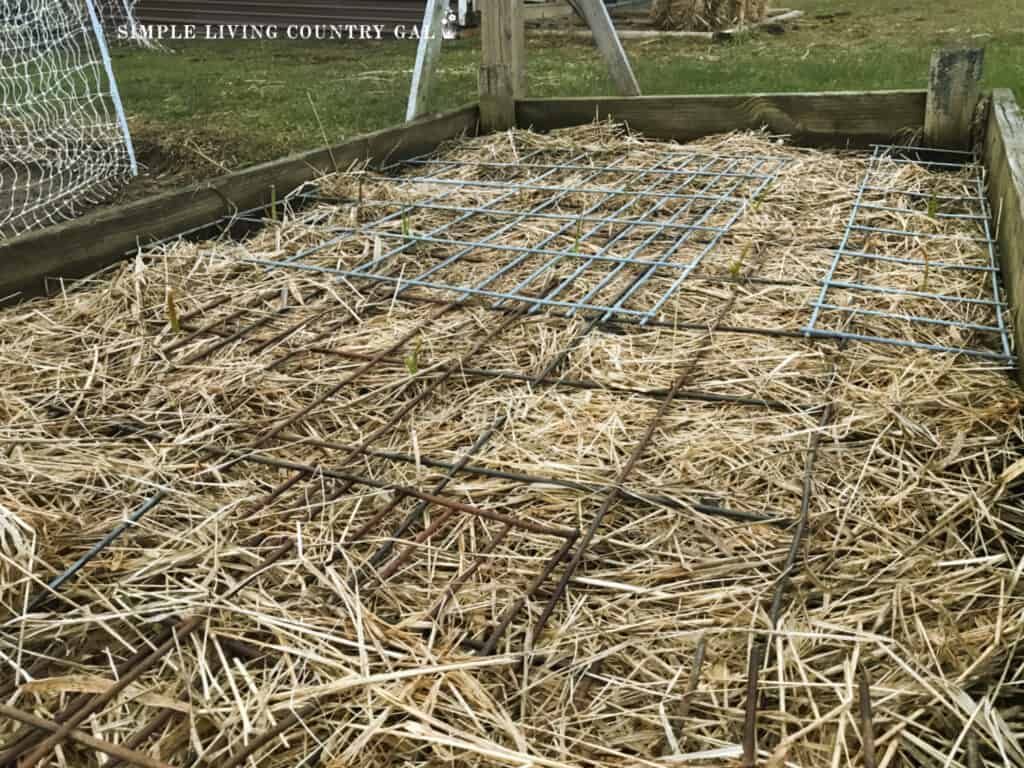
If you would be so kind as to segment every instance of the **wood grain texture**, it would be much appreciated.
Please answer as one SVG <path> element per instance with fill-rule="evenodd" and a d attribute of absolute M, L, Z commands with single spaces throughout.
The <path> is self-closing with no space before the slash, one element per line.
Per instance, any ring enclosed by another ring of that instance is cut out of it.
<path fill-rule="evenodd" d="M 479 91 L 481 124 L 484 131 L 507 130 L 515 125 L 515 100 L 526 96 L 526 50 L 522 0 L 485 0 L 482 10 L 481 25 L 481 65 L 479 75 Z"/>
<path fill-rule="evenodd" d="M 347 168 L 355 161 L 386 162 L 430 152 L 442 142 L 465 133 L 475 134 L 480 116 L 475 104 L 456 110 L 354 138 L 337 146 L 310 151 L 259 165 L 186 188 L 153 196 L 122 206 L 98 210 L 81 218 L 14 238 L 0 245 L 0 300 L 9 301 L 44 294 L 49 278 L 80 278 L 124 258 L 139 245 L 216 221 L 237 211 L 270 204 L 272 185 L 279 196 L 325 173 Z"/>
<path fill-rule="evenodd" d="M 971 124 L 980 96 L 980 83 L 983 67 L 984 49 L 947 49 L 937 51 L 933 54 L 929 75 L 929 84 L 925 115 L 924 142 L 929 146 L 964 150 L 970 147 Z"/>
<path fill-rule="evenodd" d="M 795 143 L 807 146 L 847 147 L 865 147 L 872 143 L 886 143 L 923 128 L 926 91 L 858 92 L 685 96 L 652 96 L 628 98 L 573 98 L 520 100 L 516 105 L 516 125 L 543 131 L 609 118 L 625 122 L 633 129 L 652 138 L 687 141 L 711 134 L 740 129 L 756 130 L 765 127 L 775 133 L 791 135 Z"/>
<path fill-rule="evenodd" d="M 479 72 L 479 87 L 481 126 L 483 132 L 505 131 L 516 126 L 516 101 L 513 97 L 514 85 L 512 70 L 509 65 L 481 65 Z"/>
<path fill-rule="evenodd" d="M 406 114 L 407 123 L 427 113 L 428 100 L 433 89 L 436 67 L 440 56 L 443 37 L 443 26 L 448 4 L 442 0 L 427 0 L 416 57 Z"/>
<path fill-rule="evenodd" d="M 988 171 L 988 190 L 990 202 L 996 219 L 996 237 L 998 244 L 1005 299 L 1009 302 L 1016 352 L 1019 358 L 1024 347 L 1024 116 L 1011 91 L 1007 89 L 996 89 L 993 93 L 985 140 L 985 161 Z M 1019 381 L 1024 385 L 1024 369 L 1018 364 L 1017 373 Z"/>
<path fill-rule="evenodd" d="M 526 93 L 525 64 L 526 60 L 523 0 L 484 0 L 481 12 L 481 64 L 485 66 L 494 65 L 510 65 L 516 76 L 514 83 L 516 98 L 524 98 Z"/>
<path fill-rule="evenodd" d="M 523 14 L 525 22 L 532 22 L 553 19 L 564 19 L 572 16 L 576 13 L 570 3 L 559 0 L 559 2 L 555 2 L 531 4 L 524 6 Z"/>
<path fill-rule="evenodd" d="M 716 37 L 716 33 L 696 31 L 632 30 L 618 30 L 617 34 L 620 40 L 679 39 L 691 39 L 713 41 Z M 559 32 L 555 34 L 564 34 L 576 39 L 593 39 L 592 31 L 575 31 Z"/>

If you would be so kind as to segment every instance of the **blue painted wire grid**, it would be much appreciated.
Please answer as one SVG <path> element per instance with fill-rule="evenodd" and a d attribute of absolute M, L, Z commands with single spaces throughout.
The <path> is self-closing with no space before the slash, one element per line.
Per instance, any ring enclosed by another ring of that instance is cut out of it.
<path fill-rule="evenodd" d="M 369 200 L 363 207 L 379 210 L 375 220 L 360 227 L 337 227 L 328 238 L 283 260 L 255 260 L 268 268 L 283 267 L 332 274 L 347 281 L 376 283 L 398 296 L 410 291 L 440 300 L 481 300 L 497 307 L 525 307 L 527 311 L 600 312 L 604 318 L 646 323 L 669 310 L 673 299 L 707 254 L 719 245 L 754 200 L 770 185 L 786 162 L 782 158 L 728 156 L 681 150 L 664 153 L 648 166 L 623 163 L 623 158 L 598 158 L 571 152 L 560 162 L 542 162 L 529 155 L 519 163 L 467 162 L 418 158 L 404 165 L 414 172 L 389 180 L 409 192 L 395 200 Z M 355 241 L 374 243 L 372 256 L 348 265 L 334 255 Z"/>
<path fill-rule="evenodd" d="M 944 352 L 958 353 L 1012 363 L 1014 359 L 1000 283 L 996 247 L 992 235 L 991 215 L 985 193 L 984 169 L 972 154 L 942 152 L 938 160 L 928 160 L 924 150 L 888 145 L 877 145 L 862 179 L 842 239 L 834 254 L 804 330 L 811 336 L 873 342 Z"/>

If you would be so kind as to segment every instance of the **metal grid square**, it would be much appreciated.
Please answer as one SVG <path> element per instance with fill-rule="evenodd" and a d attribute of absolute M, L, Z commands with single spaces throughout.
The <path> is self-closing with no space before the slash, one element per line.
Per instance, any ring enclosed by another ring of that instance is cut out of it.
<path fill-rule="evenodd" d="M 546 310 L 569 316 L 581 311 L 601 314 L 604 320 L 617 319 L 645 324 L 658 317 L 677 290 L 777 176 L 787 160 L 773 157 L 738 157 L 690 151 L 664 152 L 650 166 L 624 166 L 621 158 L 601 163 L 585 152 L 566 156 L 564 160 L 540 162 L 532 152 L 516 163 L 480 162 L 418 158 L 402 164 L 416 173 L 387 179 L 400 192 L 424 190 L 422 198 L 400 193 L 395 199 L 360 200 L 360 208 L 389 211 L 363 226 L 336 229 L 332 238 L 281 261 L 253 260 L 268 267 L 284 267 L 330 273 L 342 278 L 390 285 L 396 296 L 409 292 L 434 299 L 462 302 L 475 298 L 490 302 L 493 308 L 519 308 L 531 313 Z M 308 258 L 356 236 L 374 239 L 374 255 L 352 267 L 309 263 Z M 432 221 L 428 228 L 414 226 L 427 213 Z M 515 231 L 515 243 L 502 241 Z"/>
<path fill-rule="evenodd" d="M 1003 316 L 1006 305 L 1002 302 L 991 214 L 985 194 L 985 169 L 973 153 L 876 144 L 841 241 L 826 275 L 804 332 L 811 336 L 875 342 L 1014 362 L 1010 335 Z M 939 174 L 960 173 L 962 194 L 946 194 L 889 186 L 876 178 L 900 165 L 913 165 Z M 930 272 L 956 272 L 965 277 L 964 290 L 957 292 L 929 291 L 927 282 Z M 917 311 L 904 312 L 862 305 L 876 296 L 914 305 Z M 946 344 L 923 340 L 912 333 L 939 328 L 948 333 L 954 341 Z M 927 231 L 928 222 L 956 222 L 963 230 L 953 234 Z M 911 222 L 908 226 L 875 226 L 872 222 L 879 217 Z M 942 260 L 930 259 L 927 251 L 937 243 L 944 244 Z M 845 329 L 854 321 L 865 325 L 870 331 L 857 333 Z M 900 277 L 920 281 L 914 288 L 899 287 Z M 872 271 L 885 270 L 886 280 L 871 281 Z M 910 332 L 903 335 L 886 331 L 894 328 Z M 850 303 L 842 304 L 836 293 L 847 297 Z M 823 327 L 827 319 L 834 321 L 836 327 Z M 871 332 L 873 323 L 882 330 Z"/>

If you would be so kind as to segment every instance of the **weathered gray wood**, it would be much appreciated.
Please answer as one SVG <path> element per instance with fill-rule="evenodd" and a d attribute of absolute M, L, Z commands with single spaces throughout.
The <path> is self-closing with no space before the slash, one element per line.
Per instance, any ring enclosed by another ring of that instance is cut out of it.
<path fill-rule="evenodd" d="M 1011 90 L 998 88 L 993 94 L 985 136 L 985 162 L 988 172 L 988 193 L 997 224 L 995 235 L 998 243 L 1004 295 L 1009 305 L 1017 355 L 1021 355 L 1024 348 L 1024 117 Z M 1017 365 L 1018 380 L 1024 385 L 1024 367 Z"/>
<path fill-rule="evenodd" d="M 552 2 L 525 5 L 523 12 L 525 22 L 531 22 L 555 19 L 563 19 L 571 16 L 575 14 L 575 10 L 567 3 L 560 0 L 552 0 Z"/>
<path fill-rule="evenodd" d="M 479 76 L 479 85 L 481 124 L 484 131 L 505 130 L 515 125 L 515 100 L 526 96 L 525 41 L 522 0 L 486 0 L 482 8 L 481 29 L 481 66 Z"/>
<path fill-rule="evenodd" d="M 788 11 L 760 21 L 750 22 L 743 25 L 717 32 L 705 31 L 689 31 L 649 29 L 636 30 L 630 29 L 617 29 L 617 35 L 620 40 L 683 39 L 687 39 L 713 41 L 732 37 L 742 32 L 770 25 L 779 24 L 798 19 L 804 15 L 804 11 Z M 593 33 L 588 30 L 571 30 L 564 32 L 574 38 L 585 39 L 592 39 Z"/>
<path fill-rule="evenodd" d="M 937 51 L 933 54 L 929 76 L 928 98 L 926 108 L 924 138 L 926 145 L 954 149 L 967 149 L 971 141 L 971 124 L 980 95 L 980 81 L 982 73 L 984 54 L 983 49 L 950 49 Z"/>
<path fill-rule="evenodd" d="M 585 0 L 574 5 L 583 16 L 591 30 L 596 45 L 608 67 L 610 75 L 619 93 L 624 96 L 639 96 L 641 92 L 606 6 L 601 0 Z"/>
<path fill-rule="evenodd" d="M 279 196 L 323 174 L 349 167 L 353 162 L 398 160 L 431 151 L 442 142 L 465 133 L 475 133 L 480 115 L 475 104 L 460 109 L 354 138 L 339 145 L 306 152 L 212 179 L 208 182 L 154 196 L 119 207 L 102 209 L 69 222 L 14 237 L 0 245 L 0 299 L 21 298 L 45 293 L 48 278 L 80 278 L 124 258 L 134 247 L 216 221 L 237 211 L 270 204 L 272 185 Z"/>
<path fill-rule="evenodd" d="M 728 37 L 745 31 L 776 24 L 781 24 L 789 21 L 793 21 L 803 17 L 804 12 L 799 10 L 793 10 L 784 12 L 774 11 L 775 15 L 771 17 L 741 24 L 737 26 L 723 31 L 715 36 L 722 37 Z"/>
<path fill-rule="evenodd" d="M 623 40 L 673 39 L 688 39 L 713 41 L 717 33 L 695 31 L 631 30 L 618 30 L 618 37 Z M 593 32 L 586 30 L 572 30 L 564 33 L 574 38 L 585 39 L 593 39 Z M 563 33 L 559 29 L 556 33 Z"/>
<path fill-rule="evenodd" d="M 922 128 L 926 95 L 925 91 L 880 91 L 876 92 L 854 92 L 685 96 L 656 96 L 629 98 L 584 98 L 528 99 L 517 102 L 517 125 L 543 131 L 609 118 L 625 122 L 633 129 L 653 138 L 687 141 L 714 133 L 766 127 L 773 132 L 790 135 L 796 143 L 808 146 L 865 147 L 874 142 L 885 143 Z"/>
<path fill-rule="evenodd" d="M 523 12 L 525 21 L 529 23 L 579 16 L 573 5 L 573 0 L 549 0 L 549 2 L 525 4 Z M 643 0 L 637 0 L 633 6 L 619 4 L 609 9 L 614 18 L 633 16 L 647 18 L 649 14 L 649 10 L 643 6 Z M 584 23 L 580 18 L 579 23 Z"/>
<path fill-rule="evenodd" d="M 487 65 L 480 68 L 479 77 L 481 128 L 484 132 L 505 131 L 515 126 L 516 102 L 513 96 L 514 86 L 511 69 L 506 65 Z"/>
<path fill-rule="evenodd" d="M 442 31 L 447 5 L 446 0 L 427 0 L 423 20 L 406 113 L 406 121 L 409 122 L 426 113 L 430 94 L 432 90 L 437 62 L 440 57 L 443 36 Z"/>

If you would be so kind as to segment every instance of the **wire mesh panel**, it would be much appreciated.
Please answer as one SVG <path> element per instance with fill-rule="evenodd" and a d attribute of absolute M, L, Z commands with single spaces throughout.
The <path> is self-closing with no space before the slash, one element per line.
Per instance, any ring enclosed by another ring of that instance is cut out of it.
<path fill-rule="evenodd" d="M 971 153 L 942 151 L 878 144 L 868 164 L 842 240 L 829 267 L 805 331 L 812 336 L 853 339 L 964 354 L 1013 362 L 1011 342 L 1004 316 L 990 210 L 986 199 L 984 168 Z"/>
<path fill-rule="evenodd" d="M 600 312 L 606 318 L 646 323 L 660 316 L 681 286 L 779 173 L 786 160 L 767 157 L 738 157 L 682 150 L 653 156 L 645 166 L 582 152 L 549 159 L 527 156 L 514 163 L 428 159 L 409 161 L 414 173 L 389 179 L 380 196 L 360 195 L 359 208 L 374 214 L 368 223 L 338 231 L 335 237 L 281 261 L 265 261 L 266 266 L 283 266 L 333 273 L 349 281 L 367 281 L 391 286 L 394 293 L 449 301 L 482 300 L 496 307 L 574 314 L 581 311 Z M 347 240 L 370 237 L 374 246 L 362 259 L 332 264 L 310 261 L 315 254 L 335 253 Z"/>
<path fill-rule="evenodd" d="M 100 14 L 117 17 L 131 9 L 120 0 L 98 6 L 91 0 L 10 0 L 0 5 L 0 238 L 61 220 L 105 199 L 136 171 L 134 156 L 103 35 Z"/>

